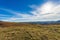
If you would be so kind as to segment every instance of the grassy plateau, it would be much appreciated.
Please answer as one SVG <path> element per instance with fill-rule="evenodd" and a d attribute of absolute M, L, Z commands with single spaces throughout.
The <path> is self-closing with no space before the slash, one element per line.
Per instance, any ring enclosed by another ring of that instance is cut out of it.
<path fill-rule="evenodd" d="M 36 24 L 32 24 L 18 23 L 0 23 L 0 40 L 60 40 L 60 24 L 58 25 L 59 24 L 55 24 L 51 25 L 53 24 L 47 25 Z"/>

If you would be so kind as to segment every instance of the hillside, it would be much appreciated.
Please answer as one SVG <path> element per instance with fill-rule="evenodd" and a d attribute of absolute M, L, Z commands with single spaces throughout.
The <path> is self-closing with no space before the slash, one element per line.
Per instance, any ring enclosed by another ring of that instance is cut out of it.
<path fill-rule="evenodd" d="M 0 40 L 60 40 L 60 25 L 54 24 L 56 25 L 48 25 L 34 24 L 22 23 L 18 23 L 4 22 L 0 22 Z"/>

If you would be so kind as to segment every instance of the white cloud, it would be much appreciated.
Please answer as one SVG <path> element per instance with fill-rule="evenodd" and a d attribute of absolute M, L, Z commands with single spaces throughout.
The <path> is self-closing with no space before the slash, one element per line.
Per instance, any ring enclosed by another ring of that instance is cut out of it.
<path fill-rule="evenodd" d="M 60 20 L 60 4 L 58 4 L 54 2 L 49 1 L 45 3 L 41 6 L 37 6 L 33 5 L 32 6 L 30 5 L 31 8 L 36 9 L 32 11 L 29 12 L 34 15 L 26 14 L 17 12 L 10 10 L 6 9 L 2 9 L 13 14 L 15 15 L 10 18 L 7 18 L 6 21 L 18 21 L 22 22 L 33 21 L 47 21 L 56 20 Z"/>
<path fill-rule="evenodd" d="M 31 12 L 33 14 L 37 16 L 34 16 L 38 19 L 49 20 L 47 21 L 52 20 L 59 20 L 60 18 L 59 14 L 60 16 L 60 4 L 55 5 L 57 4 L 53 2 L 53 4 L 50 0 L 50 2 L 46 2 L 46 3 L 39 7 L 35 10 Z"/>

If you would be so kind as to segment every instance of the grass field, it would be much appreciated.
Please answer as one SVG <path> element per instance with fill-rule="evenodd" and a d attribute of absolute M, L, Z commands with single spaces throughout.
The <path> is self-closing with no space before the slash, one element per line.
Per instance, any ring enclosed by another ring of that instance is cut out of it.
<path fill-rule="evenodd" d="M 60 25 L 44 25 L 34 24 L 36 25 L 32 24 L 26 24 L 28 25 L 15 26 L 4 27 L 0 27 L 0 40 L 60 40 Z"/>

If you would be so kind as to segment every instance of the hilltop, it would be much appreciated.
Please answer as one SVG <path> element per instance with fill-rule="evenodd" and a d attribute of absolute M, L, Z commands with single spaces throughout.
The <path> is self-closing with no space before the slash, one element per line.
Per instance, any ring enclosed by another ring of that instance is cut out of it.
<path fill-rule="evenodd" d="M 60 40 L 60 23 L 59 25 L 55 24 L 54 25 L 52 24 L 48 25 L 44 24 L 44 25 L 37 22 L 36 23 L 32 22 L 34 23 L 30 22 L 32 23 L 28 22 L 22 22 L 24 23 L 18 22 L 19 23 L 13 22 L 6 22 L 0 21 L 0 40 Z M 59 22 L 59 21 L 58 20 L 58 22 Z M 36 24 L 37 23 L 39 24 Z"/>
<path fill-rule="evenodd" d="M 57 25 L 55 24 L 60 25 L 60 20 L 56 21 L 47 21 L 37 22 L 39 21 L 35 22 L 10 22 L 0 21 L 0 26 L 5 27 L 13 26 L 17 26 L 28 25 L 33 25 L 31 24 L 36 25 L 36 24 L 43 25 L 54 25 L 52 24 Z"/>

